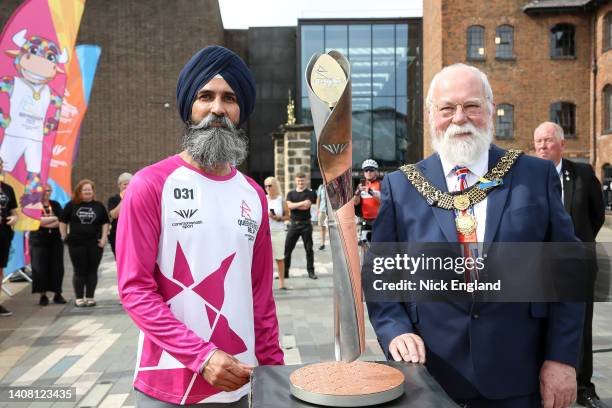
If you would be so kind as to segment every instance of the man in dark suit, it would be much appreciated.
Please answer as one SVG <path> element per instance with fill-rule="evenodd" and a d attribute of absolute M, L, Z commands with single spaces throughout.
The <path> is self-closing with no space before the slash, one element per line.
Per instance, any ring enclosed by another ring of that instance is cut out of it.
<path fill-rule="evenodd" d="M 499 303 L 465 302 L 420 302 L 398 303 L 369 301 L 368 306 L 369 315 L 379 341 L 388 358 L 426 364 L 428 370 L 455 401 L 469 407 L 505 408 L 568 407 L 576 397 L 576 366 L 578 361 L 584 305 L 579 303 Z M 551 162 L 521 155 L 505 176 L 502 184 L 492 190 L 484 200 L 469 205 L 465 210 L 448 210 L 423 196 L 400 170 L 392 173 L 383 180 L 381 207 L 373 232 L 373 242 L 515 242 L 576 241 L 571 221 L 558 198 L 561 183 Z M 426 98 L 432 145 L 436 153 L 415 165 L 433 186 L 443 192 L 461 190 L 478 182 L 506 152 L 491 144 L 495 109 L 492 92 L 485 74 L 471 66 L 456 64 L 442 69 L 432 81 Z M 459 217 L 468 217 L 467 229 L 455 227 Z"/>
<path fill-rule="evenodd" d="M 565 142 L 563 129 L 557 124 L 550 122 L 544 122 L 538 126 L 534 132 L 534 145 L 537 156 L 553 162 L 561 179 L 563 205 L 572 218 L 576 236 L 584 242 L 594 242 L 597 235 L 605 220 L 605 212 L 602 194 L 601 185 L 595 175 L 591 165 L 575 162 L 562 158 L 565 146 Z M 592 339 L 593 302 L 587 302 L 586 306 L 581 358 L 577 376 L 578 386 L 578 392 L 577 403 L 590 408 L 607 408 L 608 406 L 601 401 L 595 391 L 595 387 L 591 380 L 593 372 Z M 597 268 L 595 263 L 590 265 L 589 272 L 592 276 L 592 283 L 594 283 Z"/>

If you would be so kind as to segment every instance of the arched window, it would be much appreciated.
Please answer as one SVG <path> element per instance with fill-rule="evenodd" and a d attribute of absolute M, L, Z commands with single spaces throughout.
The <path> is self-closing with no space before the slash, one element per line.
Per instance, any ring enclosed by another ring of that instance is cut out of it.
<path fill-rule="evenodd" d="M 513 139 L 513 112 L 514 108 L 513 105 L 507 104 L 498 104 L 496 112 L 496 127 L 495 127 L 497 139 Z"/>
<path fill-rule="evenodd" d="M 603 52 L 611 48 L 612 48 L 612 12 L 609 12 L 605 17 L 603 21 L 603 31 L 602 35 L 603 41 Z"/>
<path fill-rule="evenodd" d="M 484 27 L 475 25 L 468 28 L 467 35 L 467 60 L 485 60 L 485 31 Z"/>
<path fill-rule="evenodd" d="M 501 59 L 513 59 L 513 27 L 508 25 L 502 25 L 496 28 L 496 34 L 495 40 L 496 48 L 496 58 Z"/>
<path fill-rule="evenodd" d="M 557 102 L 550 105 L 550 120 L 558 124 L 563 128 L 565 137 L 567 138 L 576 137 L 575 116 L 576 107 L 573 103 L 569 102 Z"/>
<path fill-rule="evenodd" d="M 604 87 L 603 92 L 603 131 L 607 133 L 612 133 L 612 85 L 608 84 Z"/>
<path fill-rule="evenodd" d="M 556 25 L 551 28 L 550 39 L 550 54 L 552 58 L 575 57 L 575 27 L 570 24 L 562 23 Z"/>

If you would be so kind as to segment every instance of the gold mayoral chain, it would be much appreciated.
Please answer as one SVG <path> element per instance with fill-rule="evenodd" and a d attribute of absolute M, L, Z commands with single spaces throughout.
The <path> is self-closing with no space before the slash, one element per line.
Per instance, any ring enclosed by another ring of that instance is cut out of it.
<path fill-rule="evenodd" d="M 504 154 L 492 169 L 478 182 L 469 188 L 461 192 L 460 194 L 444 192 L 438 189 L 425 178 L 415 165 L 411 164 L 405 165 L 400 168 L 408 180 L 425 199 L 430 206 L 436 206 L 448 210 L 454 210 L 463 211 L 484 200 L 492 189 L 502 184 L 502 180 L 522 153 L 520 150 L 510 149 L 504 153 Z M 456 218 L 456 225 L 458 232 L 464 235 L 469 235 L 476 229 L 476 219 L 472 214 L 466 215 L 461 215 Z"/>

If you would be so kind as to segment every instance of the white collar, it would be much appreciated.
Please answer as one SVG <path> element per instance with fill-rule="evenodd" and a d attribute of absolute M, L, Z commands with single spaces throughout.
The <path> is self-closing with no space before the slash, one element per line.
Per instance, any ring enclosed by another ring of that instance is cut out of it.
<path fill-rule="evenodd" d="M 560 174 L 561 174 L 562 168 L 562 159 L 558 161 L 560 162 L 555 166 L 556 168 L 557 173 Z"/>
<path fill-rule="evenodd" d="M 466 166 L 470 172 L 479 177 L 483 177 L 488 170 L 489 152 L 490 149 L 487 149 L 484 153 L 479 156 L 475 162 L 470 165 Z M 453 169 L 457 165 L 452 164 L 440 155 L 439 154 L 442 165 L 445 178 L 451 175 L 455 176 Z"/>

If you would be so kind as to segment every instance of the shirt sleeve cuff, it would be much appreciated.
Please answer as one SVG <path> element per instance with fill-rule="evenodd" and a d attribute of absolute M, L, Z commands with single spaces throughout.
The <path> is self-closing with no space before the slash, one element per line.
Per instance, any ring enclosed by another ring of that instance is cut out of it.
<path fill-rule="evenodd" d="M 210 359 L 213 355 L 218 349 L 217 348 L 213 348 L 208 354 L 202 363 L 199 370 L 199 372 L 202 376 L 205 367 Z"/>

